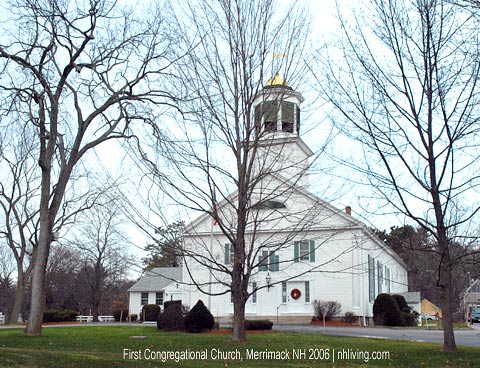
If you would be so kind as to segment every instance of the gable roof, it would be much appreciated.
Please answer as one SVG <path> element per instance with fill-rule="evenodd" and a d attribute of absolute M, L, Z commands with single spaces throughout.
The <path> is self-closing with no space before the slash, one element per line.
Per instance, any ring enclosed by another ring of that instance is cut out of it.
<path fill-rule="evenodd" d="M 162 290 L 170 284 L 177 281 L 182 281 L 182 267 L 156 267 L 147 272 L 134 284 L 128 289 L 129 292 L 136 291 L 146 292 L 151 291 L 158 291 Z"/>
<path fill-rule="evenodd" d="M 370 230 L 366 228 L 365 224 L 352 216 L 347 214 L 311 192 L 304 188 L 295 185 L 291 185 L 291 189 L 304 196 L 330 211 L 347 223 L 340 227 L 346 229 L 356 229 L 362 232 L 382 249 L 389 254 L 400 264 L 408 271 L 408 266 L 404 260 L 391 248 L 383 242 L 374 234 Z M 185 226 L 184 236 L 188 237 L 202 235 L 198 231 L 193 234 L 189 234 L 190 231 L 199 225 L 204 221 L 211 221 L 212 217 L 207 213 L 203 213 L 195 219 Z M 238 189 L 221 201 L 216 205 L 220 208 L 226 205 L 237 197 L 238 193 Z M 289 179 L 278 172 L 267 174 L 286 184 L 292 183 Z M 212 235 L 220 234 L 220 230 L 213 229 L 208 233 Z M 312 227 L 311 230 L 317 230 Z"/>
<path fill-rule="evenodd" d="M 325 208 L 339 216 L 348 223 L 348 228 L 364 228 L 364 224 L 359 221 L 350 215 L 347 215 L 344 211 L 340 210 L 324 200 L 307 190 L 295 185 L 291 185 L 291 180 L 288 179 L 279 173 L 271 173 L 267 176 L 272 176 L 284 184 L 290 185 L 292 190 L 308 198 L 320 206 Z M 211 221 L 212 217 L 209 213 L 204 212 L 185 226 L 185 236 L 190 236 L 189 231 L 190 231 L 205 221 Z M 238 190 L 231 193 L 222 200 L 217 203 L 217 207 L 220 208 L 236 200 L 238 194 Z M 213 229 L 213 234 L 220 233 L 218 229 Z M 193 236 L 196 236 L 200 233 L 196 232 Z"/>
<path fill-rule="evenodd" d="M 403 293 L 399 293 L 399 295 L 402 295 L 407 303 L 420 303 L 421 301 L 421 293 L 419 292 L 405 292 Z"/>

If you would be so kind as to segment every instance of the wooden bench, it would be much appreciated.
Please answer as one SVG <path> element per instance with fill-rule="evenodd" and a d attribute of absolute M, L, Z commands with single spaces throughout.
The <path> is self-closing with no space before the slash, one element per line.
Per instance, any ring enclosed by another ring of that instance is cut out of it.
<path fill-rule="evenodd" d="M 77 316 L 76 319 L 77 322 L 92 322 L 93 318 L 92 316 L 88 316 L 80 315 L 81 316 Z"/>
<path fill-rule="evenodd" d="M 101 315 L 103 316 L 98 316 L 99 323 L 100 322 L 114 322 L 115 320 L 114 316 L 108 315 Z M 87 316 L 81 315 L 76 317 L 76 321 L 79 322 L 85 322 L 89 323 L 93 321 L 93 317 L 91 316 Z"/>
<path fill-rule="evenodd" d="M 99 322 L 114 322 L 115 320 L 114 316 L 108 315 L 104 315 L 106 316 L 98 316 Z"/>

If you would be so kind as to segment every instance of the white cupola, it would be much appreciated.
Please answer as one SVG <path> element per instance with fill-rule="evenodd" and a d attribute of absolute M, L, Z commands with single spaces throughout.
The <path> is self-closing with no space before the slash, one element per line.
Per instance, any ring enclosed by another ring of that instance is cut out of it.
<path fill-rule="evenodd" d="M 254 115 L 256 130 L 262 137 L 271 133 L 285 133 L 279 135 L 287 136 L 294 135 L 298 136 L 300 131 L 300 105 L 304 100 L 301 94 L 293 90 L 283 78 L 277 72 L 274 77 L 267 81 L 266 85 L 255 97 L 253 105 L 254 107 Z"/>
<path fill-rule="evenodd" d="M 261 167 L 268 167 L 269 171 L 276 173 L 293 184 L 306 188 L 308 185 L 307 172 L 309 164 L 309 158 L 313 153 L 300 137 L 301 120 L 300 105 L 304 100 L 303 96 L 289 86 L 286 80 L 276 73 L 255 96 L 253 104 L 254 114 L 255 132 L 260 150 L 258 158 L 259 172 Z"/>

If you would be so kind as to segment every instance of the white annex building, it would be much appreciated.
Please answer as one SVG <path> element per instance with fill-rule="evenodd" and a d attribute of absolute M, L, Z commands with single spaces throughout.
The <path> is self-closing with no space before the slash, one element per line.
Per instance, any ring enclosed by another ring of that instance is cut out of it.
<path fill-rule="evenodd" d="M 341 316 L 347 312 L 354 312 L 364 324 L 373 316 L 372 309 L 376 295 L 383 292 L 394 294 L 407 292 L 407 267 L 400 257 L 378 239 L 351 215 L 351 209 L 340 210 L 309 192 L 309 158 L 314 154 L 300 137 L 300 105 L 303 101 L 301 94 L 293 90 L 277 73 L 257 95 L 254 102 L 255 124 L 260 138 L 253 172 L 259 177 L 251 197 L 252 209 L 247 230 L 246 255 L 250 268 L 249 296 L 245 311 L 247 319 L 269 319 L 282 322 L 308 322 L 314 314 L 313 300 L 336 301 L 342 304 Z M 164 300 L 181 299 L 183 304 L 193 306 L 200 298 L 217 319 L 223 321 L 231 320 L 233 315 L 233 302 L 229 291 L 231 279 L 228 274 L 233 260 L 233 250 L 219 224 L 214 225 L 210 214 L 204 214 L 186 226 L 184 244 L 186 251 L 198 255 L 185 258 L 183 266 L 175 270 L 155 269 L 140 279 L 130 290 L 130 313 L 139 313 L 143 304 L 152 303 L 162 304 Z M 235 218 L 232 214 L 237 193 L 233 193 L 218 204 L 218 219 L 226 228 L 235 226 Z"/>

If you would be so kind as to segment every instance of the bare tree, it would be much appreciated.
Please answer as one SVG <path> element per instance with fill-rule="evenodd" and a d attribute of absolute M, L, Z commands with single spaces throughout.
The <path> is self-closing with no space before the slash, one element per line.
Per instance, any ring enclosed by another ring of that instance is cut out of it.
<path fill-rule="evenodd" d="M 113 202 L 109 202 L 102 206 L 98 206 L 93 210 L 83 215 L 84 221 L 79 221 L 80 227 L 79 233 L 72 242 L 80 252 L 83 262 L 78 274 L 79 288 L 85 290 L 85 295 L 92 308 L 93 321 L 98 322 L 99 310 L 109 291 L 120 281 L 124 279 L 130 263 L 130 258 L 127 251 L 126 240 L 121 224 L 123 219 L 118 209 Z"/>
<path fill-rule="evenodd" d="M 14 281 L 12 277 L 14 270 L 14 262 L 13 257 L 8 248 L 2 244 L 0 244 L 0 309 L 4 314 L 8 322 L 10 322 L 11 308 L 10 300 L 13 298 L 14 288 L 15 288 Z"/>
<path fill-rule="evenodd" d="M 355 163 L 366 176 L 380 204 L 411 220 L 432 235 L 436 246 L 431 250 L 436 253 L 437 265 L 436 283 L 441 290 L 444 334 L 444 350 L 451 351 L 456 349 L 453 326 L 452 302 L 454 285 L 452 270 L 467 257 L 471 257 L 471 252 L 458 252 L 458 244 L 469 245 L 476 234 L 471 231 L 478 222 L 479 150 L 479 84 L 480 61 L 478 53 L 478 24 L 471 13 L 447 1 L 437 0 L 403 1 L 390 0 L 386 1 L 373 0 L 363 5 L 363 12 L 354 14 L 351 18 L 340 18 L 343 32 L 340 40 L 335 43 L 341 47 L 324 50 L 319 55 L 323 68 L 317 75 L 322 92 L 340 114 L 334 114 L 333 119 L 343 131 L 363 144 L 365 161 Z M 338 63 L 339 55 L 343 56 L 343 63 Z"/>
<path fill-rule="evenodd" d="M 249 286 L 253 277 L 259 277 L 259 271 L 275 271 L 280 267 L 294 264 L 294 254 L 285 250 L 308 229 L 319 227 L 326 218 L 319 215 L 327 205 L 305 191 L 308 185 L 306 174 L 310 166 L 309 160 L 313 154 L 299 137 L 301 96 L 288 83 L 300 83 L 306 70 L 304 61 L 308 56 L 308 24 L 298 4 L 282 7 L 275 1 L 234 1 L 220 0 L 181 5 L 181 20 L 178 25 L 180 44 L 178 51 L 188 56 L 180 61 L 177 71 L 183 98 L 178 102 L 183 115 L 176 118 L 170 130 L 152 126 L 151 143 L 154 153 L 143 145 L 142 159 L 153 180 L 174 203 L 202 215 L 203 226 L 186 225 L 183 248 L 178 249 L 191 280 L 184 280 L 205 295 L 232 295 L 234 312 L 233 321 L 233 340 L 244 341 L 245 305 L 250 296 L 267 285 L 258 283 L 253 289 Z M 275 275 L 268 287 L 324 267 L 317 262 L 311 269 L 289 273 L 282 279 Z M 315 245 L 318 249 L 328 238 L 318 238 Z M 278 253 L 284 250 L 290 255 L 279 260 Z M 224 255 L 225 242 L 230 250 Z M 279 58 L 272 58 L 272 54 L 281 54 Z M 307 257 L 315 252 L 310 248 Z M 198 269 L 204 270 L 201 277 Z"/>
<path fill-rule="evenodd" d="M 79 162 L 89 150 L 108 140 L 131 137 L 131 125 L 156 115 L 151 108 L 155 103 L 163 104 L 171 98 L 163 89 L 162 77 L 169 65 L 168 55 L 169 41 L 159 9 L 152 9 L 142 12 L 142 20 L 132 11 L 121 7 L 115 1 L 94 0 L 71 3 L 72 2 L 38 0 L 13 0 L 10 7 L 12 13 L 10 19 L 3 24 L 0 52 L 1 73 L 0 77 L 1 107 L 10 124 L 14 124 L 17 118 L 29 122 L 36 128 L 38 147 L 37 155 L 41 176 L 39 207 L 39 231 L 32 273 L 32 298 L 26 334 L 40 335 L 45 296 L 45 272 L 54 225 L 63 202 L 67 185 Z"/>
<path fill-rule="evenodd" d="M 22 306 L 26 288 L 33 266 L 32 258 L 38 239 L 40 183 L 40 173 L 36 164 L 35 154 L 37 146 L 35 129 L 26 122 L 21 125 L 18 121 L 16 126 L 4 128 L 4 133 L 10 137 L 4 140 L 3 148 L 0 154 L 2 173 L 0 188 L 0 218 L 2 222 L 0 226 L 0 238 L 3 238 L 10 249 L 16 264 L 17 281 L 12 309 L 9 315 L 9 323 L 16 323 Z M 77 170 L 76 175 L 72 176 L 53 228 L 58 236 L 61 228 L 65 228 L 74 223 L 78 215 L 83 211 L 90 210 L 97 202 L 99 197 L 106 192 L 111 191 L 112 187 L 117 187 L 115 182 L 108 188 L 99 188 L 97 183 L 90 180 L 86 174 Z"/>
<path fill-rule="evenodd" d="M 26 286 L 34 263 L 30 262 L 36 241 L 36 234 L 38 222 L 39 175 L 36 169 L 33 154 L 35 145 L 32 139 L 32 130 L 24 129 L 11 129 L 10 135 L 14 132 L 13 138 L 5 141 L 0 155 L 2 171 L 2 179 L 0 185 L 0 218 L 2 222 L 0 226 L 0 238 L 5 240 L 15 261 L 17 281 L 12 307 L 8 322 L 13 323 L 17 322 L 22 305 Z"/>
<path fill-rule="evenodd" d="M 65 308 L 82 311 L 81 307 L 82 305 L 81 300 L 86 297 L 81 292 L 82 289 L 77 280 L 81 262 L 80 252 L 76 249 L 56 242 L 52 245 L 46 273 L 46 309 L 61 309 Z"/>

